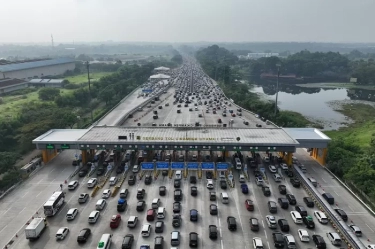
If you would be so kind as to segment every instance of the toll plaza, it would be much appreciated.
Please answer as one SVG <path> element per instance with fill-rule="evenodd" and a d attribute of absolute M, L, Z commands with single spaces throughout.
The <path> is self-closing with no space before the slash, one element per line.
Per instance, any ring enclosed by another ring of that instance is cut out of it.
<path fill-rule="evenodd" d="M 246 152 L 253 156 L 260 152 L 279 156 L 290 166 L 292 165 L 293 155 L 297 148 L 309 148 L 312 156 L 324 166 L 327 148 L 330 139 L 318 130 L 311 128 L 249 128 L 185 127 L 127 127 L 95 126 L 88 129 L 61 129 L 51 130 L 35 139 L 33 141 L 37 148 L 43 151 L 43 159 L 46 163 L 58 150 L 69 149 L 76 149 L 79 154 L 83 165 L 93 160 L 98 150 L 115 151 L 115 159 L 127 151 L 133 151 L 137 157 L 145 157 L 145 159 L 133 162 L 130 167 L 134 164 L 140 164 L 141 168 L 140 178 L 148 171 L 156 177 L 162 172 L 166 172 L 170 179 L 175 171 L 182 170 L 185 179 L 190 172 L 195 172 L 200 179 L 204 171 L 212 171 L 216 179 L 217 171 L 225 171 L 227 176 L 231 174 L 232 164 L 225 159 L 229 157 L 229 152 L 241 153 Z M 224 157 L 223 161 L 213 162 L 213 152 L 219 153 Z M 192 153 L 198 157 L 191 158 Z M 248 164 L 243 165 L 247 170 Z"/>

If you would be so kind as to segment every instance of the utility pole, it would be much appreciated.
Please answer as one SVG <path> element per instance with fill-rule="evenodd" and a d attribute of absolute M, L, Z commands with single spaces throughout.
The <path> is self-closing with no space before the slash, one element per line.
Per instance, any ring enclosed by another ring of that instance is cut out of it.
<path fill-rule="evenodd" d="M 92 99 L 91 94 L 91 84 L 90 80 L 89 65 L 89 61 L 86 61 L 87 71 L 88 78 L 89 90 L 89 102 L 90 104 Z M 89 107 L 90 108 L 91 118 L 91 122 L 93 122 L 93 114 L 92 109 L 93 108 Z"/>
<path fill-rule="evenodd" d="M 275 107 L 274 114 L 276 118 L 277 112 L 278 96 L 279 88 L 279 82 L 280 68 L 281 64 L 279 62 L 277 65 L 276 63 L 277 69 L 277 78 L 276 93 L 276 98 Z"/>

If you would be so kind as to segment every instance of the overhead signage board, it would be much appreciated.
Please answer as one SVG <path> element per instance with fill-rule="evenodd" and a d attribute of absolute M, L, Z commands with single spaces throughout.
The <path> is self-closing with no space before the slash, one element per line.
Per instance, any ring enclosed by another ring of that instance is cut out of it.
<path fill-rule="evenodd" d="M 169 162 L 156 162 L 156 169 L 161 170 L 165 169 L 169 169 Z"/>
<path fill-rule="evenodd" d="M 55 149 L 55 145 L 51 144 L 46 144 L 46 149 Z"/>
<path fill-rule="evenodd" d="M 224 162 L 218 162 L 220 163 L 216 163 L 216 166 L 217 170 L 228 170 L 229 166 L 229 164 Z"/>
<path fill-rule="evenodd" d="M 141 169 L 144 170 L 153 170 L 154 168 L 154 163 L 150 162 L 142 162 L 141 165 Z"/>
<path fill-rule="evenodd" d="M 202 170 L 214 170 L 214 163 L 212 162 L 202 162 L 201 164 Z"/>
<path fill-rule="evenodd" d="M 184 163 L 182 162 L 172 162 L 171 164 L 171 168 L 175 170 L 180 169 L 180 170 L 184 169 Z"/>
<path fill-rule="evenodd" d="M 62 144 L 61 147 L 61 149 L 70 149 L 70 145 L 68 144 Z"/>
<path fill-rule="evenodd" d="M 187 162 L 187 168 L 190 170 L 197 170 L 199 165 L 199 163 L 197 162 Z"/>

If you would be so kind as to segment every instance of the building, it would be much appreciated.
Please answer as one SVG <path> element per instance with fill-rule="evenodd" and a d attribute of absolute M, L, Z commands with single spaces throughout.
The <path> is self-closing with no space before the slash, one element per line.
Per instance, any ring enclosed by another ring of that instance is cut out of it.
<path fill-rule="evenodd" d="M 154 71 L 157 72 L 167 72 L 171 69 L 167 67 L 157 67 L 159 68 L 155 68 Z"/>
<path fill-rule="evenodd" d="M 40 60 L 22 61 L 12 62 L 4 61 L 0 62 L 0 78 L 4 79 L 6 78 L 29 79 L 36 78 L 40 78 L 48 76 L 60 75 L 64 73 L 68 70 L 74 70 L 75 66 L 75 62 L 73 59 L 65 58 L 60 58 L 56 59 L 46 59 Z"/>
<path fill-rule="evenodd" d="M 33 79 L 29 81 L 29 86 L 38 87 L 45 87 L 58 88 L 62 88 L 66 82 L 66 80 L 62 79 Z"/>
<path fill-rule="evenodd" d="M 270 57 L 274 56 L 279 57 L 279 53 L 248 53 L 247 58 L 248 59 L 257 59 L 265 57 Z"/>
<path fill-rule="evenodd" d="M 28 81 L 23 80 L 19 79 L 14 79 L 7 78 L 3 79 L 0 79 L 0 95 L 2 94 L 9 93 L 14 91 L 23 89 L 28 87 Z"/>
<path fill-rule="evenodd" d="M 149 77 L 149 80 L 153 82 L 157 82 L 161 80 L 166 80 L 171 78 L 170 76 L 163 74 L 155 74 L 157 75 L 153 75 Z"/>

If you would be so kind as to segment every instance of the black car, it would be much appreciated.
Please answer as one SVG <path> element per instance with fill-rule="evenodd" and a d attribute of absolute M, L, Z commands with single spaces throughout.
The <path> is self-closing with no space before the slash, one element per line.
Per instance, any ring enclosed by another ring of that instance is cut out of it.
<path fill-rule="evenodd" d="M 293 186 L 298 188 L 299 186 L 300 188 L 300 180 L 298 178 L 294 177 L 295 178 L 291 178 L 290 181 Z"/>
<path fill-rule="evenodd" d="M 98 176 L 102 176 L 105 172 L 105 170 L 103 166 L 101 166 L 97 169 L 96 174 Z"/>
<path fill-rule="evenodd" d="M 326 249 L 326 244 L 323 237 L 319 235 L 314 234 L 313 236 L 312 234 L 312 239 L 316 246 L 316 248 L 321 249 Z"/>
<path fill-rule="evenodd" d="M 191 195 L 193 196 L 197 196 L 198 191 L 196 186 L 192 186 L 191 189 Z"/>
<path fill-rule="evenodd" d="M 190 183 L 195 184 L 197 183 L 197 179 L 196 176 L 190 176 Z"/>
<path fill-rule="evenodd" d="M 217 205 L 213 204 L 210 204 L 210 214 L 213 215 L 217 215 L 218 214 L 218 210 Z"/>
<path fill-rule="evenodd" d="M 285 195 L 286 193 L 286 186 L 284 185 L 279 185 L 278 187 L 279 193 Z"/>
<path fill-rule="evenodd" d="M 159 189 L 159 195 L 161 196 L 165 196 L 166 194 L 166 187 L 164 186 L 160 186 Z"/>
<path fill-rule="evenodd" d="M 180 213 L 181 209 L 181 205 L 180 202 L 174 202 L 173 205 L 173 212 L 176 213 Z"/>
<path fill-rule="evenodd" d="M 79 232 L 79 233 L 77 237 L 77 242 L 80 243 L 85 243 L 87 241 L 91 234 L 91 230 L 89 228 L 85 228 L 83 229 Z"/>
<path fill-rule="evenodd" d="M 266 196 L 270 196 L 271 194 L 270 188 L 266 186 L 262 186 L 262 191 L 265 197 Z"/>
<path fill-rule="evenodd" d="M 164 241 L 164 237 L 162 236 L 156 236 L 154 240 L 154 248 L 157 249 L 162 249 L 163 247 Z"/>
<path fill-rule="evenodd" d="M 123 173 L 124 169 L 124 166 L 118 166 L 116 170 L 116 173 L 119 174 Z"/>
<path fill-rule="evenodd" d="M 176 188 L 180 188 L 181 186 L 181 181 L 178 179 L 174 179 L 174 187 Z"/>
<path fill-rule="evenodd" d="M 136 210 L 139 211 L 144 211 L 145 207 L 146 206 L 145 201 L 141 200 L 143 201 L 138 201 L 137 203 Z"/>
<path fill-rule="evenodd" d="M 152 181 L 152 179 L 151 175 L 146 175 L 145 179 L 145 183 L 146 185 L 150 185 Z"/>
<path fill-rule="evenodd" d="M 296 205 L 297 202 L 295 196 L 291 194 L 287 194 L 286 197 L 288 200 L 290 205 Z"/>
<path fill-rule="evenodd" d="M 211 171 L 206 171 L 206 179 L 212 179 L 213 177 L 213 175 Z"/>
<path fill-rule="evenodd" d="M 120 248 L 125 249 L 131 249 L 134 241 L 134 236 L 131 234 L 127 234 L 124 238 L 122 243 L 122 247 Z"/>
<path fill-rule="evenodd" d="M 304 197 L 303 200 L 307 206 L 308 207 L 314 207 L 314 202 L 312 198 L 310 197 Z"/>
<path fill-rule="evenodd" d="M 178 214 L 174 214 L 172 218 L 172 225 L 174 228 L 182 226 L 181 225 L 181 216 Z"/>
<path fill-rule="evenodd" d="M 164 228 L 164 222 L 159 220 L 157 222 L 156 220 L 155 227 L 155 233 L 162 233 Z"/>
<path fill-rule="evenodd" d="M 258 170 L 254 170 L 253 173 L 254 171 L 254 175 L 255 177 L 262 176 L 261 172 Z"/>
<path fill-rule="evenodd" d="M 342 221 L 347 221 L 348 219 L 348 217 L 344 210 L 340 209 L 334 209 L 339 216 L 344 220 Z"/>
<path fill-rule="evenodd" d="M 189 235 L 189 246 L 192 247 L 198 247 L 198 234 L 194 232 L 191 232 Z"/>
<path fill-rule="evenodd" d="M 297 205 L 296 207 L 295 205 L 295 210 L 300 213 L 301 216 L 303 217 L 308 215 L 307 212 L 307 211 L 303 206 L 299 205 Z"/>
<path fill-rule="evenodd" d="M 221 189 L 227 189 L 227 182 L 224 180 L 220 180 L 220 185 Z"/>
<path fill-rule="evenodd" d="M 310 228 L 311 229 L 315 228 L 315 224 L 312 217 L 310 216 L 303 216 L 302 218 L 303 220 L 304 225 L 305 223 L 306 228 Z"/>
<path fill-rule="evenodd" d="M 213 225 L 209 225 L 209 238 L 212 239 L 217 239 L 218 235 L 218 231 L 217 226 Z"/>
<path fill-rule="evenodd" d="M 236 221 L 235 217 L 231 216 L 229 216 L 227 217 L 227 221 L 228 229 L 231 231 L 235 231 L 237 228 Z"/>
<path fill-rule="evenodd" d="M 276 233 L 272 233 L 273 240 L 274 242 L 274 246 L 277 248 L 284 248 L 284 236 L 283 234 L 279 232 L 274 232 Z"/>
<path fill-rule="evenodd" d="M 83 177 L 87 175 L 88 171 L 87 169 L 83 169 L 81 170 L 80 170 L 78 174 L 80 176 L 78 177 Z"/>
<path fill-rule="evenodd" d="M 135 184 L 136 180 L 135 176 L 134 175 L 130 175 L 128 181 L 128 185 L 130 185 L 130 186 Z"/>

